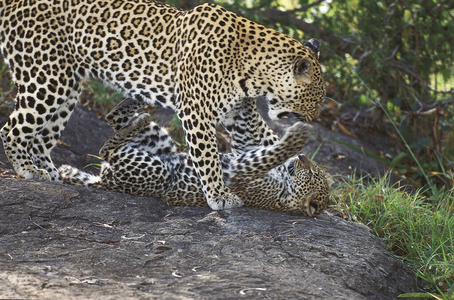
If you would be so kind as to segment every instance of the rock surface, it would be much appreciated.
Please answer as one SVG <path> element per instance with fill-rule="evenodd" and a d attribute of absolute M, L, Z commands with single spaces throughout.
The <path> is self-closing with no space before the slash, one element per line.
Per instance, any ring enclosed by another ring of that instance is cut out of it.
<path fill-rule="evenodd" d="M 137 197 L 96 189 L 18 179 L 9 171 L 4 171 L 0 178 L 0 298 L 67 299 L 300 299 L 395 299 L 399 294 L 417 291 L 416 279 L 409 267 L 387 251 L 385 245 L 364 226 L 325 213 L 314 219 L 283 213 L 246 208 L 215 212 L 207 208 L 181 207 L 168 207 L 159 200 L 148 197 Z M 67 163 L 81 167 L 87 164 L 86 153 L 95 154 L 111 132 L 109 127 L 86 110 L 78 108 L 53 156 L 57 165 Z M 320 163 L 328 165 L 329 154 L 320 152 L 315 159 Z M 10 168 L 0 149 L 0 170 Z M 314 139 L 312 147 L 318 147 L 323 132 Z M 351 162 L 366 164 L 357 154 Z M 341 171 L 339 166 L 331 165 L 329 169 Z M 328 140 L 321 147 L 330 150 Z M 334 149 L 347 153 L 348 149 Z"/>

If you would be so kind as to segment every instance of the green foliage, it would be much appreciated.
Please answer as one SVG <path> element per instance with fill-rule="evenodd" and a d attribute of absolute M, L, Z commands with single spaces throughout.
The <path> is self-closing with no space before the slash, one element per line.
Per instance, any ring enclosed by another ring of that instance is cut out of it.
<path fill-rule="evenodd" d="M 417 276 L 427 282 L 426 290 L 431 293 L 436 293 L 440 299 L 451 299 L 454 295 L 454 189 L 449 190 L 445 189 L 433 192 L 431 197 L 424 196 L 423 190 L 418 190 L 414 195 L 404 191 L 396 186 L 390 184 L 389 175 L 379 179 L 375 179 L 369 185 L 362 179 L 351 179 L 338 187 L 332 194 L 336 205 L 336 209 L 348 215 L 350 219 L 366 224 L 377 236 L 381 237 L 389 248 L 413 266 L 416 271 Z"/>
<path fill-rule="evenodd" d="M 11 91 L 13 88 L 13 83 L 10 79 L 8 75 L 8 69 L 4 63 L 3 64 L 3 59 L 1 55 L 0 57 L 0 116 L 5 116 L 5 117 L 9 116 L 10 112 L 12 111 L 13 105 L 13 98 L 8 95 Z"/>
<path fill-rule="evenodd" d="M 123 94 L 117 92 L 113 89 L 105 85 L 99 81 L 93 80 L 88 83 L 85 89 L 89 94 L 90 96 L 89 98 L 91 102 L 91 106 L 99 110 L 102 115 L 106 115 L 120 100 L 124 98 Z"/>
<path fill-rule="evenodd" d="M 176 113 L 173 116 L 168 128 L 169 133 L 173 140 L 175 144 L 179 149 L 179 151 L 185 151 L 187 150 L 187 146 L 184 133 L 181 122 Z"/>
<path fill-rule="evenodd" d="M 0 55 L 0 81 L 1 85 L 5 85 L 5 81 L 6 83 L 6 85 L 11 85 L 11 81 L 8 79 L 7 78 L 7 74 L 8 70 L 7 66 L 3 63 L 3 59 Z"/>
<path fill-rule="evenodd" d="M 447 45 L 446 36 L 454 37 L 452 22 L 447 22 L 454 10 L 445 3 L 422 1 L 419 5 L 412 1 L 386 2 L 359 2 L 354 17 L 356 26 L 351 28 L 350 52 L 356 59 L 354 75 L 358 75 L 360 85 L 343 82 L 342 87 L 355 98 L 355 88 L 369 99 L 373 99 L 370 104 L 385 114 L 389 121 L 398 123 L 396 130 L 401 138 L 402 149 L 413 156 L 413 152 L 418 158 L 426 172 L 419 168 L 418 172 L 408 175 L 423 183 L 432 182 L 452 186 L 452 178 L 446 177 L 447 170 L 452 170 L 454 161 L 452 142 L 454 125 L 453 121 L 454 111 L 452 106 L 454 102 L 452 85 L 454 81 L 452 65 L 454 60 L 452 45 Z M 333 57 L 345 66 L 345 60 L 337 52 Z M 404 161 L 408 166 L 420 162 Z M 330 30 L 336 34 L 341 34 L 333 30 L 337 27 L 333 25 Z M 347 10 L 349 6 L 341 5 L 343 10 Z M 430 179 L 425 173 L 433 174 Z"/>

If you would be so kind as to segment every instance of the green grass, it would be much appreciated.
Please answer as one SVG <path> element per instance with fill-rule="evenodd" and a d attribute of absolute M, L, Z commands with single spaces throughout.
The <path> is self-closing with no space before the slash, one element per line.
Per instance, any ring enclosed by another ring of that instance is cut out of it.
<path fill-rule="evenodd" d="M 415 271 L 417 276 L 425 281 L 424 293 L 417 292 L 401 296 L 406 297 L 414 296 L 440 299 L 454 299 L 454 188 L 450 190 L 441 190 L 434 192 L 433 187 L 430 194 L 421 189 L 414 193 L 407 192 L 397 186 L 390 183 L 389 174 L 382 178 L 373 180 L 367 184 L 365 179 L 356 179 L 352 178 L 344 182 L 332 192 L 333 197 L 336 204 L 334 208 L 346 214 L 354 221 L 364 223 L 378 236 L 382 238 L 390 250 L 409 263 Z"/>

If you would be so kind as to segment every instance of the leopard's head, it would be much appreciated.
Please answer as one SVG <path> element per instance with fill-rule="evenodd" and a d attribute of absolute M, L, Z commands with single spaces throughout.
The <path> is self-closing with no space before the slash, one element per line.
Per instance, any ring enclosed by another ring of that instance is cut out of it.
<path fill-rule="evenodd" d="M 308 216 L 313 217 L 321 213 L 327 206 L 330 196 L 329 188 L 325 172 L 316 164 L 304 155 L 298 155 L 286 166 L 288 174 L 287 180 L 288 183 L 286 195 L 280 202 L 280 206 L 285 206 L 285 210 L 296 213 Z"/>
<path fill-rule="evenodd" d="M 319 116 L 326 94 L 326 88 L 322 70 L 318 60 L 320 47 L 319 41 L 312 39 L 302 45 L 297 42 L 287 49 L 287 53 L 281 55 L 281 62 L 278 69 L 274 70 L 273 79 L 270 83 L 266 96 L 269 104 L 269 116 L 274 120 L 287 117 L 293 115 L 300 121 L 307 122 L 315 119 Z"/>

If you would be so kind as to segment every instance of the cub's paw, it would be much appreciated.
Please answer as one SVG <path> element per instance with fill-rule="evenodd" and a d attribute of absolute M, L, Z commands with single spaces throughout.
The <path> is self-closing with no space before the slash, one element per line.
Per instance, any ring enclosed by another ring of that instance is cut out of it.
<path fill-rule="evenodd" d="M 292 145 L 304 145 L 308 142 L 310 135 L 310 126 L 302 122 L 297 122 L 286 130 L 284 135 L 281 141 Z"/>
<path fill-rule="evenodd" d="M 243 200 L 238 196 L 234 194 L 231 192 L 227 192 L 213 200 L 208 200 L 208 204 L 211 209 L 215 210 L 219 210 L 228 209 L 236 207 L 242 207 L 244 204 Z"/>
<path fill-rule="evenodd" d="M 129 135 L 129 134 L 137 132 L 149 125 L 152 120 L 151 116 L 147 113 L 142 113 L 138 115 L 133 117 L 130 122 L 119 130 L 117 131 L 118 135 L 125 136 Z"/>
<path fill-rule="evenodd" d="M 149 125 L 152 121 L 150 114 L 146 113 L 142 113 L 138 115 L 131 121 L 131 125 L 136 128 L 143 128 Z"/>

